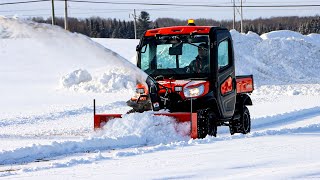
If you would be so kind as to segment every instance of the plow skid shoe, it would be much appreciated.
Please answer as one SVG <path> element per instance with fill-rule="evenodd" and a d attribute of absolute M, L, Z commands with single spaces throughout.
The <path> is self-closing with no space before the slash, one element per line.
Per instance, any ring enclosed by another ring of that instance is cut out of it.
<path fill-rule="evenodd" d="M 181 123 L 186 122 L 190 122 L 191 125 L 190 130 L 191 128 L 190 137 L 194 139 L 198 138 L 197 125 L 197 113 L 193 113 L 181 112 L 182 113 L 177 112 L 175 113 L 155 113 L 152 115 L 159 116 L 166 116 L 175 118 L 176 121 Z M 95 114 L 94 117 L 94 129 L 96 130 L 101 128 L 110 120 L 116 118 L 121 118 L 122 116 L 122 114 Z"/>

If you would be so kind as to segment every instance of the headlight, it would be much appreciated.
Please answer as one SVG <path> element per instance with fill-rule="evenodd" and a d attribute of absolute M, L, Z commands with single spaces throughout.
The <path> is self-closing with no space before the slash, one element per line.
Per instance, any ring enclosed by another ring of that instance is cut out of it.
<path fill-rule="evenodd" d="M 136 93 L 140 94 L 144 94 L 145 92 L 144 88 L 138 88 L 137 90 L 136 88 Z"/>
<path fill-rule="evenodd" d="M 203 84 L 201 85 L 196 87 L 188 88 L 184 88 L 184 96 L 188 98 L 196 97 L 202 95 L 204 93 L 204 89 L 205 89 Z"/>

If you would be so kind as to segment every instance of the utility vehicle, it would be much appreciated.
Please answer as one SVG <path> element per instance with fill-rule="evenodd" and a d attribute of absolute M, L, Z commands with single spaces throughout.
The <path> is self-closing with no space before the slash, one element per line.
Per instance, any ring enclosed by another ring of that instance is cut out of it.
<path fill-rule="evenodd" d="M 235 76 L 235 63 L 232 37 L 230 33 L 226 28 L 211 26 L 195 26 L 192 19 L 188 26 L 181 26 L 167 27 L 148 30 L 145 33 L 136 49 L 137 53 L 137 66 L 149 75 L 144 86 L 143 83 L 137 85 L 136 95 L 126 103 L 133 108 L 130 112 L 156 111 L 153 115 L 159 115 L 172 116 L 179 122 L 183 122 L 190 121 L 190 136 L 193 138 L 203 138 L 208 135 L 212 136 L 216 136 L 218 126 L 229 126 L 231 134 L 238 133 L 246 134 L 250 132 L 251 124 L 250 114 L 247 106 L 253 104 L 248 94 L 253 91 L 253 75 Z M 120 118 L 122 114 L 98 114 L 94 113 L 95 128 L 101 128 L 101 123 L 105 123 L 112 118 Z M 206 56 L 205 60 L 201 62 L 196 62 L 204 59 L 200 59 L 200 50 Z"/>

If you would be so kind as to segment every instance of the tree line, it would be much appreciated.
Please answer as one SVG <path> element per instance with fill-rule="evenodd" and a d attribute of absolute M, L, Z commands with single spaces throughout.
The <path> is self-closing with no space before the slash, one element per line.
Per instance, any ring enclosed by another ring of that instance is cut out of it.
<path fill-rule="evenodd" d="M 68 26 L 70 31 L 80 33 L 93 38 L 118 38 L 133 39 L 135 38 L 134 25 L 134 21 L 128 21 L 116 19 L 96 17 L 86 18 L 87 19 L 69 18 L 68 21 Z M 302 34 L 320 33 L 320 15 L 315 16 L 303 17 L 294 16 L 286 17 L 261 18 L 252 20 L 243 20 L 243 29 L 246 34 L 250 30 L 260 35 L 271 31 L 280 30 L 289 30 L 299 32 Z M 150 16 L 148 12 L 142 11 L 138 17 L 136 22 L 137 30 L 137 38 L 140 38 L 147 29 L 162 27 L 182 25 L 186 25 L 187 20 L 176 19 L 172 18 L 159 18 L 154 21 L 150 21 Z M 230 20 L 217 21 L 213 19 L 206 19 L 203 18 L 199 19 L 195 19 L 196 25 L 204 25 L 225 27 L 229 29 L 233 29 L 233 22 Z M 32 18 L 32 21 L 51 24 L 51 18 L 45 19 L 38 17 L 36 18 Z M 56 25 L 64 27 L 64 18 L 56 18 Z M 236 22 L 236 30 L 240 31 L 240 22 Z"/>

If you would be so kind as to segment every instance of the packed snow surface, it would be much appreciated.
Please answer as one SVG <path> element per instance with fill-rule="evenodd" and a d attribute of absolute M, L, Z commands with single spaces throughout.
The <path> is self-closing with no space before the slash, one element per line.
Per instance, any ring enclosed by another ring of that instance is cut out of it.
<path fill-rule="evenodd" d="M 236 63 L 236 71 L 237 75 L 254 74 L 255 90 L 251 96 L 254 105 L 249 107 L 252 119 L 252 133 L 245 135 L 238 134 L 231 136 L 227 127 L 219 127 L 217 136 L 194 140 L 189 138 L 190 123 L 177 123 L 174 119 L 164 116 L 154 116 L 152 112 L 125 114 L 129 109 L 125 102 L 133 95 L 136 81 L 144 82 L 146 74 L 135 67 L 135 50 L 138 40 L 111 39 L 91 39 L 80 34 L 67 32 L 60 27 L 1 17 L 0 22 L 0 97 L 0 177 L 4 179 L 59 179 L 63 178 L 84 179 L 244 179 L 252 178 L 265 179 L 320 179 L 320 157 L 318 151 L 320 147 L 320 78 L 318 70 L 320 66 L 320 36 L 316 34 L 304 35 L 286 30 L 267 33 L 260 36 L 252 32 L 245 34 L 232 30 Z M 93 116 L 92 101 L 95 97 L 97 104 L 97 113 L 119 113 L 124 114 L 121 119 L 113 119 L 99 131 L 93 131 Z"/>

